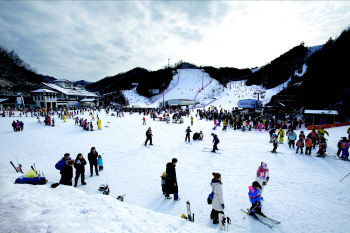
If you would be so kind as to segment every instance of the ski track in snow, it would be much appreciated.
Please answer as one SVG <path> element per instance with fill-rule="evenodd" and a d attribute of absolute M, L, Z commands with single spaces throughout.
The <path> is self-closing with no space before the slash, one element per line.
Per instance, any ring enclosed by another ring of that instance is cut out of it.
<path fill-rule="evenodd" d="M 212 178 L 212 172 L 220 172 L 222 176 L 225 214 L 233 220 L 229 228 L 231 232 L 334 232 L 348 232 L 350 216 L 348 210 L 350 199 L 348 194 L 350 185 L 350 177 L 339 182 L 349 171 L 350 163 L 334 159 L 333 155 L 325 158 L 315 158 L 316 149 L 311 156 L 295 154 L 295 149 L 289 149 L 287 143 L 280 144 L 277 151 L 285 154 L 273 154 L 268 132 L 255 133 L 248 131 L 233 130 L 229 128 L 224 132 L 220 126 L 213 132 L 213 122 L 195 118 L 191 136 L 192 145 L 185 143 L 185 130 L 190 124 L 190 118 L 184 117 L 185 124 L 175 124 L 156 121 L 146 116 L 147 125 L 142 125 L 142 115 L 125 113 L 125 117 L 119 118 L 107 115 L 103 111 L 98 114 L 102 122 L 102 130 L 98 131 L 94 121 L 95 131 L 85 132 L 70 119 L 64 122 L 55 116 L 57 127 L 50 127 L 38 124 L 36 118 L 26 117 L 11 117 L 0 118 L 2 142 L 3 162 L 0 166 L 0 228 L 2 232 L 173 232 L 217 232 L 218 225 L 213 225 L 209 217 L 211 206 L 206 203 L 207 196 L 211 191 L 209 184 Z M 54 166 L 62 158 L 64 153 L 69 152 L 74 160 L 78 153 L 82 153 L 86 159 L 92 145 L 103 156 L 104 170 L 100 172 L 100 176 L 89 177 L 89 164 L 85 168 L 86 186 L 80 185 L 80 179 L 77 188 L 67 187 L 61 185 L 54 189 L 49 186 L 59 181 L 60 175 Z M 270 180 L 264 191 L 263 213 L 282 222 L 272 230 L 249 217 L 243 220 L 243 213 L 239 210 L 251 207 L 248 197 L 248 188 L 255 179 L 256 170 L 262 161 L 266 162 L 270 170 Z M 174 156 L 179 160 L 176 169 L 181 201 L 165 200 L 161 190 L 160 177 L 166 165 Z M 15 179 L 20 176 L 9 163 L 11 159 L 17 166 L 16 157 L 23 166 L 23 172 L 28 172 L 31 164 L 35 163 L 37 169 L 44 172 L 49 184 L 39 186 L 13 184 Z M 327 129 L 329 135 L 327 154 L 336 154 L 338 140 L 346 134 L 347 127 Z M 210 132 L 217 133 L 220 140 L 218 146 L 220 155 L 201 151 L 205 148 L 212 148 Z M 186 214 L 186 200 L 190 200 L 192 211 L 195 215 L 195 224 L 180 218 L 181 214 Z M 145 132 L 148 127 L 152 127 L 154 147 L 140 147 L 145 140 Z M 18 119 L 24 122 L 24 132 L 13 132 L 11 122 Z M 98 190 L 99 184 L 108 183 L 111 191 L 109 196 L 102 195 Z M 192 141 L 193 133 L 202 130 L 204 134 L 204 141 Z M 116 196 L 126 194 L 124 203 L 115 200 Z M 90 119 L 86 112 L 83 118 Z M 109 128 L 104 127 L 110 121 Z"/>

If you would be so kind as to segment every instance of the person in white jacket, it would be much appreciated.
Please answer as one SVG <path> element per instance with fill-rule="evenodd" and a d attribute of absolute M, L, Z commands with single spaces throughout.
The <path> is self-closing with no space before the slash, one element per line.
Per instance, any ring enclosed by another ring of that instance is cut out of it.
<path fill-rule="evenodd" d="M 266 163 L 265 162 L 261 162 L 261 166 L 258 167 L 256 181 L 259 182 L 260 186 L 262 187 L 260 191 L 261 198 L 263 201 L 262 193 L 263 195 L 264 188 L 268 182 L 269 180 L 269 170 Z"/>
<path fill-rule="evenodd" d="M 214 177 L 211 182 L 210 184 L 214 193 L 214 196 L 212 202 L 212 206 L 211 219 L 213 219 L 213 224 L 217 224 L 219 223 L 219 219 L 218 216 L 219 212 L 223 212 L 225 205 L 224 207 L 223 195 L 221 177 L 221 175 L 222 174 L 213 172 L 214 173 L 212 173 Z"/>

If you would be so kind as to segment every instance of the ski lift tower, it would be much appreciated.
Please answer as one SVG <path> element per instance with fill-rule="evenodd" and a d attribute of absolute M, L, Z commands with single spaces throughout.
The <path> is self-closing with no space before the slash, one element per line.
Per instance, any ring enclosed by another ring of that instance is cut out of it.
<path fill-rule="evenodd" d="M 253 94 L 253 97 L 257 97 L 257 99 L 258 101 L 260 96 L 262 97 L 260 98 L 265 98 L 266 91 L 264 90 L 255 90 Z"/>

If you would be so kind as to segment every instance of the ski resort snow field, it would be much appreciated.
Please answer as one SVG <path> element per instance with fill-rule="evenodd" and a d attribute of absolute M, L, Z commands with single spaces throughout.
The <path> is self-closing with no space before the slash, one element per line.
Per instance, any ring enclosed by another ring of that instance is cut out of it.
<path fill-rule="evenodd" d="M 2 161 L 0 168 L 0 232 L 211 232 L 218 232 L 218 225 L 213 225 L 210 218 L 211 206 L 207 204 L 206 199 L 211 190 L 209 184 L 212 178 L 212 172 L 219 172 L 222 176 L 225 213 L 233 221 L 229 228 L 229 232 L 348 232 L 350 225 L 349 203 L 350 177 L 340 180 L 349 173 L 350 162 L 335 159 L 337 141 L 346 134 L 347 126 L 329 129 L 328 145 L 326 158 L 315 157 L 316 151 L 310 156 L 298 154 L 286 144 L 279 145 L 277 154 L 271 153 L 272 147 L 267 132 L 231 130 L 222 131 L 220 126 L 213 132 L 213 122 L 195 118 L 191 136 L 191 142 L 193 133 L 202 130 L 205 136 L 203 141 L 195 141 L 190 144 L 185 143 L 185 130 L 190 124 L 190 118 L 184 118 L 185 124 L 176 124 L 154 121 L 147 117 L 147 125 L 142 125 L 142 115 L 134 114 L 119 118 L 105 113 L 103 109 L 98 115 L 102 121 L 102 130 L 85 131 L 70 119 L 65 122 L 56 118 L 56 127 L 40 125 L 34 117 L 11 117 L 0 118 Z M 54 189 L 49 186 L 60 181 L 60 171 L 55 169 L 55 165 L 67 151 L 74 159 L 79 152 L 87 159 L 87 155 L 93 145 L 103 158 L 104 167 L 99 176 L 90 177 L 89 164 L 85 168 L 86 186 L 82 186 L 79 179 L 77 188 L 60 185 Z M 244 215 L 240 210 L 251 207 L 248 197 L 248 187 L 255 181 L 256 171 L 261 162 L 266 162 L 270 170 L 270 180 L 263 193 L 262 213 L 283 222 L 271 229 L 250 217 L 243 219 Z M 180 201 L 166 200 L 162 194 L 160 178 L 168 163 L 174 157 L 178 159 L 176 168 L 179 190 Z M 16 158 L 22 165 L 25 173 L 29 171 L 31 165 L 35 162 L 36 169 L 44 173 L 49 182 L 45 185 L 14 184 L 15 179 L 20 176 L 9 163 L 10 159 L 17 165 Z M 221 141 L 218 145 L 220 154 L 204 152 L 203 148 L 212 148 L 212 132 L 216 133 Z M 194 224 L 180 217 L 186 213 L 186 200 L 191 201 L 191 209 L 195 216 Z M 149 148 L 142 146 L 146 138 L 145 133 L 148 127 L 152 128 L 154 146 Z M 18 119 L 24 122 L 24 132 L 13 132 L 11 122 Z M 99 185 L 106 183 L 110 188 L 110 196 L 103 195 L 98 190 Z M 117 201 L 115 197 L 126 194 L 124 202 Z M 304 128 L 295 131 L 298 135 L 301 130 L 308 131 Z M 86 112 L 83 118 L 90 119 Z"/>

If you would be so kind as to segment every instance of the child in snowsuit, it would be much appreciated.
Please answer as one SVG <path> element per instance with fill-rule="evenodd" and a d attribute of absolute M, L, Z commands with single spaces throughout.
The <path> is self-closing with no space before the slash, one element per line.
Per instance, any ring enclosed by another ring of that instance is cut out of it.
<path fill-rule="evenodd" d="M 103 169 L 103 160 L 101 155 L 98 155 L 97 164 L 99 168 L 99 171 L 102 171 Z"/>
<path fill-rule="evenodd" d="M 261 211 L 261 207 L 262 207 L 261 203 L 260 190 L 261 186 L 260 185 L 257 181 L 254 181 L 251 186 L 248 187 L 249 189 L 248 195 L 252 204 L 251 209 L 250 207 L 250 212 L 249 214 L 254 217 L 257 218 L 257 217 L 255 214 L 255 213 L 265 216 Z"/>
<path fill-rule="evenodd" d="M 313 147 L 313 149 L 315 149 L 316 143 L 319 138 L 319 136 L 316 132 L 314 128 L 312 131 L 312 132 L 309 133 L 307 137 L 310 137 L 312 141 Z"/>
<path fill-rule="evenodd" d="M 304 144 L 303 140 L 299 135 L 299 139 L 296 144 L 297 146 L 296 154 L 297 153 L 298 153 L 300 147 L 301 153 L 299 154 L 303 154 L 303 150 Z"/>
<path fill-rule="evenodd" d="M 166 172 L 165 170 L 161 176 L 160 175 L 161 179 L 161 184 L 163 195 L 167 194 L 165 192 L 164 186 L 165 187 L 166 176 Z"/>
<path fill-rule="evenodd" d="M 279 136 L 279 143 L 281 143 L 281 145 L 284 141 L 284 136 L 285 134 L 283 129 L 281 127 L 278 132 L 277 136 Z"/>
<path fill-rule="evenodd" d="M 305 140 L 305 135 L 303 131 L 301 131 L 299 135 L 299 139 L 300 138 L 303 140 Z"/>
<path fill-rule="evenodd" d="M 312 141 L 308 136 L 305 140 L 305 148 L 306 146 L 305 155 L 309 154 L 310 155 L 311 155 Z"/>
<path fill-rule="evenodd" d="M 277 137 L 275 137 L 272 142 L 273 144 L 273 151 L 270 152 L 274 152 L 277 153 L 276 150 L 278 146 L 278 141 Z"/>
<path fill-rule="evenodd" d="M 289 147 L 290 149 L 292 145 L 294 150 L 295 147 L 295 141 L 297 137 L 296 133 L 292 130 L 294 129 L 291 129 L 287 134 L 289 141 Z"/>
<path fill-rule="evenodd" d="M 339 158 L 348 159 L 349 155 L 349 150 L 348 152 L 350 144 L 348 141 L 343 141 L 343 143 L 341 145 L 342 156 Z"/>
<path fill-rule="evenodd" d="M 261 162 L 261 166 L 258 167 L 256 180 L 259 184 L 261 187 L 260 194 L 262 201 L 263 199 L 262 194 L 264 190 L 264 188 L 269 180 L 269 170 L 266 163 L 265 162 Z"/>
<path fill-rule="evenodd" d="M 326 145 L 325 137 L 324 139 L 323 136 L 320 140 L 319 147 L 319 151 L 317 153 L 320 155 L 318 156 L 317 157 L 321 156 L 325 157 Z"/>
<path fill-rule="evenodd" d="M 204 135 L 203 135 L 202 131 L 200 131 L 199 140 L 203 140 Z"/>
<path fill-rule="evenodd" d="M 144 117 L 142 118 L 143 122 L 143 125 L 146 125 L 146 118 Z"/>

